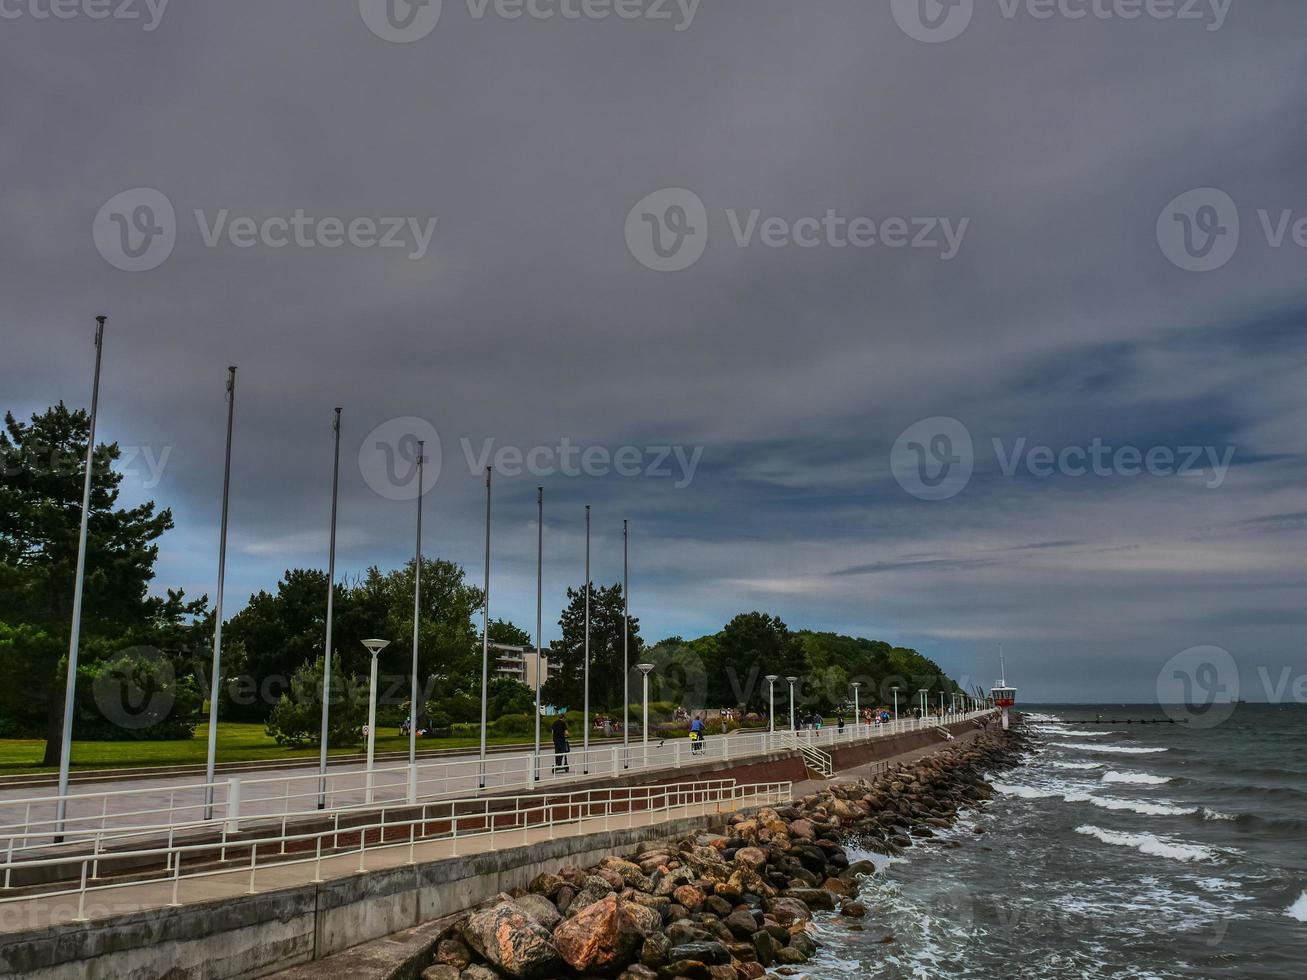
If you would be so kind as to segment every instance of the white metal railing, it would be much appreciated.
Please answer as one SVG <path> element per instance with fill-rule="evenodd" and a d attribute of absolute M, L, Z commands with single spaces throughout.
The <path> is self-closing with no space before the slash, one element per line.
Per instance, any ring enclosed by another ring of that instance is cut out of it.
<path fill-rule="evenodd" d="M 789 733 L 788 736 L 790 745 L 799 752 L 807 768 L 812 770 L 827 778 L 834 774 L 834 768 L 832 756 L 809 742 L 797 737 L 797 733 Z"/>
<path fill-rule="evenodd" d="M 368 871 L 368 859 L 379 852 L 407 848 L 407 864 L 417 863 L 417 846 L 446 842 L 451 857 L 477 850 L 529 845 L 532 841 L 667 821 L 676 816 L 700 816 L 792 801 L 791 782 L 744 784 L 725 779 L 642 787 L 622 787 L 508 797 L 477 797 L 426 802 L 398 817 L 384 810 L 355 825 L 340 826 L 340 812 L 332 815 L 333 827 L 308 831 L 249 836 L 234 841 L 174 842 L 105 854 L 97 844 L 95 853 L 0 863 L 5 883 L 0 892 L 0 904 L 77 896 L 77 910 L 71 921 L 86 921 L 86 895 L 130 888 L 153 887 L 155 892 L 131 897 L 132 908 L 181 905 L 183 883 L 223 876 L 240 883 L 245 894 L 257 894 L 258 873 L 272 867 L 314 864 L 313 882 L 323 882 L 324 867 L 339 874 Z M 58 883 L 38 891 L 9 885 L 12 871 L 47 868 Z M 107 881 L 100 878 L 101 864 L 111 859 L 132 865 L 132 877 Z M 169 897 L 159 900 L 158 885 Z"/>
<path fill-rule="evenodd" d="M 888 737 L 989 715 L 993 710 L 920 718 L 908 717 L 882 724 L 852 724 L 802 730 L 752 731 L 710 736 L 696 744 L 678 736 L 633 740 L 628 746 L 606 745 L 557 757 L 553 751 L 516 753 L 384 767 L 371 770 L 327 771 L 325 811 L 347 811 L 518 789 L 533 791 L 540 787 L 635 772 L 696 767 L 706 762 L 740 760 L 804 746 L 824 747 Z M 205 790 L 213 787 L 213 817 L 234 833 L 243 825 L 319 814 L 320 779 L 316 768 L 276 775 L 121 789 L 69 793 L 63 827 L 56 822 L 58 797 L 54 795 L 0 801 L 0 855 L 10 856 L 51 844 L 60 828 L 64 841 L 88 841 L 112 827 L 149 826 L 175 828 L 203 820 L 206 813 Z"/>

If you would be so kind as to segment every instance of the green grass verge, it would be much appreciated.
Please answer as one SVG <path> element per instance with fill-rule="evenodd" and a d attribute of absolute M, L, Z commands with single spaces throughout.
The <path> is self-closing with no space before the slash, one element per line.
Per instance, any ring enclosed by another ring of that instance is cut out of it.
<path fill-rule="evenodd" d="M 73 741 L 71 769 L 75 770 L 205 764 L 207 756 L 208 723 L 198 726 L 193 739 L 170 741 L 99 742 Z M 317 759 L 318 748 L 287 749 L 277 745 L 260 724 L 220 722 L 218 727 L 217 758 L 219 762 L 236 762 L 274 760 Z M 55 770 L 40 765 L 45 744 L 42 740 L 0 739 L 0 775 L 50 772 Z M 419 749 L 463 748 L 479 746 L 479 739 L 474 736 L 441 739 L 419 738 Z M 376 745 L 377 752 L 407 751 L 408 738 L 393 730 L 379 730 Z M 488 737 L 488 744 L 519 744 L 529 742 L 531 737 L 492 735 Z M 329 755 L 348 755 L 362 752 L 362 746 L 329 749 Z"/>

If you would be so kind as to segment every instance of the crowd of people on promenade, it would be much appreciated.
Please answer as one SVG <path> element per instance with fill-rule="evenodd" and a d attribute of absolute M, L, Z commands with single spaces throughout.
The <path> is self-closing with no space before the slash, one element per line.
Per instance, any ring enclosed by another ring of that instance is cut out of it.
<path fill-rule="evenodd" d="M 708 731 L 706 710 L 692 712 L 679 704 L 672 713 L 673 724 L 686 724 L 693 752 L 697 754 L 704 751 Z M 860 708 L 856 714 L 845 706 L 836 711 L 835 723 L 839 732 L 845 731 L 846 717 L 871 728 L 892 724 L 897 715 L 885 706 Z M 551 728 L 555 757 L 554 773 L 569 772 L 570 734 L 567 718 L 567 710 L 556 715 Z M 591 720 L 592 731 L 606 735 L 616 735 L 622 732 L 622 719 L 598 712 Z M 818 711 L 807 711 L 794 716 L 794 729 L 804 731 L 820 731 L 828 720 Z M 716 711 L 724 734 L 729 723 L 741 723 L 745 717 L 745 710 L 722 706 Z M 904 709 L 901 717 L 920 718 L 922 714 L 919 705 Z M 947 712 L 942 708 L 927 709 L 927 717 L 942 717 Z M 788 728 L 789 716 L 781 714 L 777 718 L 778 728 Z M 764 727 L 770 727 L 770 717 L 764 712 L 757 716 Z"/>

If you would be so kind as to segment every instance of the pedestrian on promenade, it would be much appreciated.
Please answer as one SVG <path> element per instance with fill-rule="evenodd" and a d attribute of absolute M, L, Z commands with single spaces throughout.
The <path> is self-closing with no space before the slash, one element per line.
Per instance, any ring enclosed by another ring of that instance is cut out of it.
<path fill-rule="evenodd" d="M 706 728 L 702 711 L 694 719 L 691 723 L 690 733 L 690 737 L 692 741 L 692 752 L 699 753 L 703 751 Z"/>
<path fill-rule="evenodd" d="M 565 710 L 558 715 L 551 729 L 554 744 L 555 762 L 553 770 L 555 774 L 561 772 L 565 773 L 570 772 L 568 756 L 570 752 L 569 734 Z"/>

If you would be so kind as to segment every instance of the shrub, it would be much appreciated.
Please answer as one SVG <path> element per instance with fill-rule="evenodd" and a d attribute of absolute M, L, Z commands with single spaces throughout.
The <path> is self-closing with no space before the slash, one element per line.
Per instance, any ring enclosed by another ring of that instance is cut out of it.
<path fill-rule="evenodd" d="M 509 714 L 496 719 L 490 727 L 496 734 L 509 735 L 530 735 L 534 733 L 535 720 L 532 714 Z"/>
<path fill-rule="evenodd" d="M 279 745 L 298 748 L 320 744 L 321 728 L 323 658 L 319 658 L 298 668 L 292 677 L 289 694 L 283 694 L 266 722 L 266 731 Z M 333 670 L 330 720 L 328 746 L 351 746 L 361 744 L 363 737 L 362 729 L 367 719 L 367 687 L 356 682 L 348 685 L 343 677 Z"/>
<path fill-rule="evenodd" d="M 75 730 L 79 739 L 110 741 L 178 740 L 192 738 L 201 713 L 202 699 L 193 676 L 183 674 L 164 653 L 151 647 L 134 647 L 120 652 L 105 662 L 79 664 Z"/>

